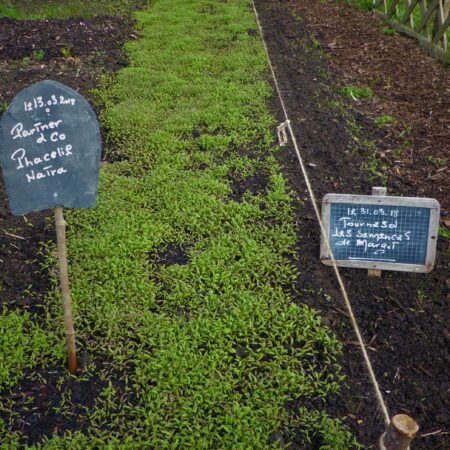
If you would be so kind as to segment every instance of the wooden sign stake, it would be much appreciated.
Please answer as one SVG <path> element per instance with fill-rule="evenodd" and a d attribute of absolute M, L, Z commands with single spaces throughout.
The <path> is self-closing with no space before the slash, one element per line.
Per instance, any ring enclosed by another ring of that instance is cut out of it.
<path fill-rule="evenodd" d="M 372 187 L 372 195 L 375 196 L 386 196 L 388 190 L 384 187 Z M 380 278 L 382 273 L 382 271 L 381 270 L 373 269 L 368 269 L 368 276 L 372 278 Z"/>
<path fill-rule="evenodd" d="M 77 369 L 77 364 L 75 340 L 75 336 L 73 324 L 71 300 L 68 272 L 68 270 L 66 236 L 66 223 L 64 219 L 62 207 L 55 207 L 55 218 L 57 237 L 58 256 L 59 260 L 60 275 L 61 291 L 63 300 L 65 332 L 68 350 L 68 368 L 69 372 L 74 373 Z"/>
<path fill-rule="evenodd" d="M 400 414 L 393 417 L 385 433 L 381 437 L 379 443 L 379 450 L 409 450 L 410 443 L 415 437 L 419 427 L 415 420 L 408 416 L 403 414 Z"/>

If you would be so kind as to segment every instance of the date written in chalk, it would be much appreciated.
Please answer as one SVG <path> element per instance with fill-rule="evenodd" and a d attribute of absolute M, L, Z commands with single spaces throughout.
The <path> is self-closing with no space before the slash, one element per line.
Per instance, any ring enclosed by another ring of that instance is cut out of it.
<path fill-rule="evenodd" d="M 24 111 L 29 112 L 37 109 L 59 105 L 66 105 L 75 106 L 76 100 L 73 98 L 67 98 L 62 95 L 57 96 L 52 94 L 51 97 L 47 99 L 45 99 L 41 96 L 36 97 L 30 100 L 24 102 Z"/>
<path fill-rule="evenodd" d="M 399 215 L 399 211 L 394 209 L 395 210 L 389 210 L 387 211 L 383 208 L 379 208 L 371 209 L 363 207 L 359 207 L 361 208 L 347 208 L 347 215 L 352 216 L 364 215 L 371 216 L 383 216 L 398 217 Z"/>

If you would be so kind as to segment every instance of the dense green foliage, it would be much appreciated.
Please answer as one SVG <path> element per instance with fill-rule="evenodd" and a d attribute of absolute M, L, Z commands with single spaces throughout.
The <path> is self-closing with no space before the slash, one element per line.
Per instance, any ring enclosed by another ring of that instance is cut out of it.
<path fill-rule="evenodd" d="M 91 210 L 76 210 L 68 213 L 70 266 L 76 329 L 81 352 L 91 356 L 81 376 L 104 384 L 93 407 L 86 409 L 89 435 L 68 431 L 42 444 L 47 449 L 84 449 L 118 445 L 122 448 L 266 448 L 278 446 L 269 437 L 282 431 L 287 441 L 295 434 L 323 449 L 346 450 L 357 446 L 339 420 L 331 419 L 322 412 L 301 407 L 295 412 L 286 410 L 286 401 L 324 400 L 344 382 L 339 365 L 341 346 L 311 308 L 294 305 L 283 289 L 297 277 L 293 262 L 296 237 L 290 194 L 275 158 L 274 123 L 266 105 L 270 92 L 267 63 L 249 1 L 161 0 L 137 15 L 141 38 L 126 46 L 132 64 L 96 93 L 105 108 L 101 120 L 108 131 L 109 159 L 117 161 L 102 168 L 98 206 Z M 232 183 L 242 183 L 256 175 L 267 177 L 268 184 L 258 192 L 247 191 L 241 199 L 232 197 Z M 161 264 L 161 255 L 168 248 L 182 249 L 187 256 L 169 265 Z M 61 313 L 58 296 L 49 296 L 47 321 L 53 325 Z M 57 338 L 50 326 L 46 331 L 49 342 Z M 61 414 L 70 414 L 70 402 L 61 406 Z M 4 438 L 14 443 L 15 437 L 4 432 Z"/>
<path fill-rule="evenodd" d="M 143 6 L 151 3 L 151 0 L 99 0 L 95 1 L 89 0 L 36 0 L 32 1 L 28 0 L 5 0 L 0 6 L 0 17 L 8 17 L 14 19 L 56 19 L 74 17 L 82 17 L 86 18 L 101 14 L 111 15 L 127 13 L 131 12 L 136 6 Z"/>

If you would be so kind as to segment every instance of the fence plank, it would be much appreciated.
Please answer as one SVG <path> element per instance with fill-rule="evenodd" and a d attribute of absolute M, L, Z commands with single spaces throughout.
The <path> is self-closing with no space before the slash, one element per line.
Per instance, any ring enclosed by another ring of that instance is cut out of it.
<path fill-rule="evenodd" d="M 400 19 L 400 23 L 406 23 L 410 18 L 409 22 L 409 26 L 410 25 L 412 29 L 414 27 L 414 23 L 412 21 L 412 14 L 411 14 L 419 1 L 420 0 L 407 0 L 408 5 L 408 9 L 406 10 L 405 14 L 401 20 Z"/>
<path fill-rule="evenodd" d="M 446 53 L 443 48 L 440 47 L 431 42 L 426 38 L 422 35 L 408 27 L 392 19 L 386 17 L 386 15 L 380 11 L 375 11 L 375 13 L 384 19 L 392 28 L 401 33 L 405 34 L 418 40 L 421 46 L 429 51 L 432 56 L 438 59 L 443 62 L 446 62 Z"/>
<path fill-rule="evenodd" d="M 405 13 L 403 18 L 401 19 L 400 23 L 401 23 L 405 24 L 408 20 L 409 18 L 410 25 L 412 29 L 414 25 L 412 18 L 412 13 L 414 9 L 419 1 L 420 0 L 408 0 L 408 8 Z"/>
<path fill-rule="evenodd" d="M 398 5 L 400 1 L 401 0 L 393 0 L 386 14 L 389 18 L 396 10 Z"/>
<path fill-rule="evenodd" d="M 420 4 L 421 14 L 421 20 L 423 20 L 427 10 L 427 0 L 421 0 L 421 6 Z M 430 39 L 430 33 L 427 27 L 422 31 L 424 32 L 422 32 L 427 39 Z"/>
<path fill-rule="evenodd" d="M 408 11 L 410 7 L 411 9 L 408 14 L 406 13 L 405 12 L 405 16 L 409 22 L 409 26 L 413 29 L 414 29 L 414 17 L 412 13 L 412 11 L 416 5 L 418 1 L 419 0 L 407 0 Z M 412 7 L 410 6 L 413 5 Z"/>
<path fill-rule="evenodd" d="M 435 9 L 436 9 L 440 1 L 441 0 L 433 0 L 429 6 L 425 14 L 422 18 L 421 22 L 417 30 L 419 33 L 426 27 L 427 23 Z"/>
<path fill-rule="evenodd" d="M 380 7 L 383 3 L 383 8 L 386 13 L 387 11 L 387 0 L 374 0 L 374 9 L 376 9 Z"/>
<path fill-rule="evenodd" d="M 435 29 L 435 34 L 438 34 L 444 24 L 448 15 L 449 0 L 445 1 L 446 0 L 440 0 L 439 7 L 436 13 L 435 24 L 436 24 Z M 445 49 L 447 49 L 447 36 L 445 31 L 442 36 L 437 38 L 436 44 L 441 39 L 441 46 Z"/>
<path fill-rule="evenodd" d="M 444 35 L 446 31 L 449 26 L 450 22 L 450 15 L 447 15 L 447 17 L 444 22 L 440 27 L 434 36 L 432 40 L 432 42 L 436 44 Z"/>
<path fill-rule="evenodd" d="M 429 51 L 430 55 L 446 63 L 450 58 L 450 54 L 447 55 L 447 31 L 450 25 L 450 0 L 431 0 L 429 4 L 427 0 L 392 0 L 389 7 L 388 11 L 384 13 L 378 9 L 374 11 L 376 15 L 382 17 L 392 28 L 401 33 L 405 34 L 418 40 L 421 46 Z M 414 11 L 418 4 L 420 4 L 421 19 L 418 27 L 414 31 Z M 398 12 L 399 2 L 403 2 L 406 7 L 404 14 L 399 18 L 393 15 Z M 374 0 L 374 4 L 380 9 L 382 2 L 386 6 L 386 0 Z M 433 24 L 429 23 L 433 16 Z"/>

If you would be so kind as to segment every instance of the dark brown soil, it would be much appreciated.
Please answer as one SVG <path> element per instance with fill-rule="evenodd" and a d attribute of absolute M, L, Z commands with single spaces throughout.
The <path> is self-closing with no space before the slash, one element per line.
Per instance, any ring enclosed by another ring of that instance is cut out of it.
<path fill-rule="evenodd" d="M 450 71 L 431 58 L 418 46 L 416 41 L 399 35 L 386 35 L 381 32 L 385 26 L 379 18 L 373 14 L 359 11 L 347 5 L 340 4 L 334 1 L 289 0 L 290 7 L 303 19 L 308 31 L 314 35 L 330 58 L 328 65 L 337 76 L 337 85 L 361 85 L 371 87 L 375 95 L 373 99 L 356 105 L 356 109 L 372 119 L 389 114 L 398 120 L 398 124 L 389 126 L 387 132 L 390 142 L 385 148 L 378 149 L 378 154 L 390 167 L 390 181 L 400 181 L 403 193 L 418 196 L 438 198 L 446 214 L 450 211 L 450 179 L 449 175 L 450 159 Z"/>
<path fill-rule="evenodd" d="M 443 166 L 448 157 L 448 74 L 436 62 L 425 56 L 412 41 L 396 36 L 384 36 L 378 23 L 372 25 L 373 17 L 330 2 L 257 0 L 269 48 L 294 128 L 318 198 L 328 192 L 367 193 L 382 181 L 360 168 L 373 151 L 366 141 L 375 142 L 378 154 L 387 167 L 388 188 L 391 194 L 426 195 L 438 198 L 443 206 L 443 221 L 448 220 L 449 197 L 448 182 Z M 422 427 L 413 449 L 450 449 L 449 349 L 450 344 L 448 298 L 449 243 L 440 239 L 435 270 L 427 275 L 385 272 L 381 279 L 369 279 L 363 271 L 342 270 L 390 414 L 404 412 L 415 418 Z M 129 21 L 108 17 L 82 21 L 18 22 L 0 19 L 0 103 L 6 106 L 19 91 L 32 83 L 49 78 L 61 81 L 92 100 L 90 92 L 100 74 L 113 72 L 128 63 L 121 49 L 124 41 L 136 38 Z M 334 417 L 342 417 L 361 442 L 371 449 L 383 430 L 383 423 L 343 304 L 332 271 L 319 263 L 319 232 L 293 149 L 287 146 L 280 152 L 280 160 L 297 196 L 299 279 L 288 289 L 297 302 L 309 304 L 320 311 L 324 322 L 334 330 L 344 343 L 344 364 L 349 388 L 325 404 L 299 400 L 286 406 L 294 416 L 300 406 L 326 410 Z M 28 373 L 12 393 L 2 393 L 1 402 L 12 402 L 17 415 L 10 427 L 24 432 L 28 443 L 33 443 L 56 430 L 87 430 L 84 417 L 105 383 L 92 376 L 89 382 L 66 379 L 61 385 L 62 369 L 38 373 Z M 36 313 L 48 286 L 46 274 L 40 271 L 38 252 L 40 242 L 54 240 L 48 211 L 27 216 L 28 222 L 10 215 L 3 186 L 0 181 L 0 307 L 24 308 Z M 374 100 L 348 104 L 346 114 L 334 106 L 336 89 L 346 84 L 369 83 L 376 94 Z M 233 200 L 239 201 L 246 192 L 255 193 L 263 191 L 267 184 L 266 174 L 233 182 Z M 148 258 L 158 266 L 187 260 L 186 248 L 171 246 Z M 63 421 L 52 411 L 69 397 L 72 401 L 71 416 Z M 382 114 L 390 114 L 399 119 L 398 123 L 381 130 L 372 120 Z M 306 444 L 299 432 L 293 448 L 308 450 L 318 447 L 319 443 Z M 110 375 L 120 395 L 123 375 Z M 311 31 L 315 33 L 329 57 L 310 38 Z M 274 96 L 273 108 L 281 122 L 280 106 Z M 357 137 L 348 132 L 352 125 L 361 129 Z M 23 293 L 29 285 L 35 294 L 33 299 Z M 87 364 L 103 367 L 108 365 L 95 359 Z M 272 441 L 284 442 L 281 432 Z M 70 49 L 70 55 L 62 56 L 62 48 Z"/>
<path fill-rule="evenodd" d="M 327 192 L 371 194 L 371 186 L 379 185 L 381 179 L 361 171 L 361 163 L 371 154 L 367 144 L 350 133 L 351 123 L 361 129 L 359 135 L 374 142 L 380 155 L 385 154 L 401 142 L 401 128 L 381 130 L 372 120 L 382 113 L 395 115 L 404 125 L 413 124 L 407 138 L 413 143 L 413 158 L 396 162 L 387 157 L 387 186 L 390 193 L 417 196 L 432 195 L 441 201 L 444 220 L 448 213 L 448 179 L 435 169 L 430 178 L 431 165 L 426 157 L 448 159 L 448 153 L 444 149 L 448 142 L 448 116 L 445 111 L 449 104 L 444 81 L 438 90 L 433 83 L 448 79 L 448 75 L 437 62 L 426 56 L 408 39 L 383 35 L 379 23 L 366 27 L 374 18 L 347 7 L 313 0 L 282 2 L 275 0 L 256 0 L 265 36 L 287 108 L 318 200 Z M 405 413 L 416 419 L 420 426 L 419 438 L 414 441 L 414 449 L 450 449 L 449 321 L 448 296 L 449 241 L 439 240 L 435 270 L 428 275 L 391 272 L 384 272 L 381 279 L 369 278 L 364 270 L 341 270 L 390 415 Z M 344 364 L 349 388 L 341 396 L 322 405 L 308 405 L 312 408 L 325 408 L 333 416 L 343 417 L 358 439 L 372 449 L 383 431 L 383 421 L 353 332 L 332 269 L 321 265 L 318 258 L 320 233 L 293 148 L 285 148 L 278 157 L 298 197 L 297 208 L 299 226 L 298 247 L 300 277 L 290 290 L 299 303 L 306 303 L 319 310 L 326 324 L 330 325 L 344 343 Z M 355 84 L 370 76 L 380 80 L 374 87 L 376 101 L 345 105 L 346 113 L 333 106 L 338 88 L 345 84 Z M 310 35 L 317 29 L 331 41 L 334 53 L 329 58 Z M 275 98 L 273 107 L 281 122 L 285 119 Z M 387 39 L 396 51 L 379 52 Z M 299 433 L 296 448 L 309 449 Z M 288 404 L 293 414 L 302 402 Z M 434 121 L 423 112 L 432 107 Z M 389 77 L 391 90 L 383 91 Z M 401 69 L 398 63 L 399 52 L 402 56 Z"/>
<path fill-rule="evenodd" d="M 88 99 L 92 100 L 91 92 L 100 74 L 113 72 L 128 64 L 122 46 L 126 41 L 137 38 L 137 33 L 133 30 L 130 20 L 114 17 L 98 17 L 90 20 L 71 19 L 67 20 L 38 21 L 34 20 L 20 22 L 9 19 L 0 19 L 0 105 L 6 106 L 21 89 L 36 82 L 50 78 L 61 82 L 80 92 Z"/>
<path fill-rule="evenodd" d="M 129 404 L 131 400 L 129 392 L 125 395 L 127 378 L 124 374 L 112 371 L 109 364 L 96 362 L 94 371 L 99 373 L 108 371 L 108 378 L 95 376 L 75 378 L 68 376 L 68 372 L 62 367 L 58 367 L 45 370 L 39 369 L 36 373 L 26 371 L 22 382 L 14 388 L 12 392 L 2 396 L 2 406 L 6 409 L 10 407 L 15 412 L 9 416 L 5 414 L 5 419 L 9 421 L 9 429 L 16 431 L 20 431 L 26 438 L 23 443 L 29 445 L 42 441 L 43 437 L 51 438 L 53 434 L 61 434 L 66 430 L 87 432 L 90 424 L 88 417 L 93 410 L 96 402 L 103 390 L 111 384 L 115 390 L 114 406 L 110 413 L 112 415 L 119 411 L 125 402 Z M 61 413 L 55 413 L 56 409 L 60 409 Z M 78 359 L 81 363 L 82 356 Z"/>
<path fill-rule="evenodd" d="M 161 267 L 163 267 L 175 264 L 182 265 L 188 264 L 190 260 L 186 246 L 184 245 L 169 244 L 169 245 L 157 250 L 151 254 L 149 254 L 149 263 L 155 267 L 155 272 L 158 272 Z"/>

